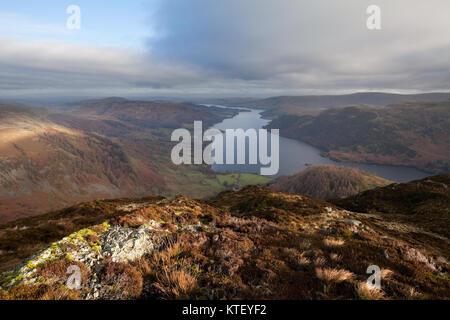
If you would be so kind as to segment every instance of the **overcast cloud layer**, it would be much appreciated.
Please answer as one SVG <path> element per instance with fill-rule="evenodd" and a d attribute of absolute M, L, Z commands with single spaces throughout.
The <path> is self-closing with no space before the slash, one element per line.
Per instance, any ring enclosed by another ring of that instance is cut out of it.
<path fill-rule="evenodd" d="M 103 95 L 118 93 L 185 94 L 232 95 L 236 96 L 343 92 L 369 90 L 412 91 L 450 91 L 450 1 L 446 0 L 379 0 L 375 1 L 351 0 L 342 1 L 330 0 L 305 1 L 295 0 L 161 0 L 149 7 L 149 37 L 144 51 L 76 45 L 69 42 L 19 39 L 0 33 L 0 93 L 4 95 L 26 92 L 57 92 L 61 93 L 94 92 Z M 369 31 L 366 27 L 366 8 L 371 4 L 380 5 L 382 12 L 382 31 Z"/>

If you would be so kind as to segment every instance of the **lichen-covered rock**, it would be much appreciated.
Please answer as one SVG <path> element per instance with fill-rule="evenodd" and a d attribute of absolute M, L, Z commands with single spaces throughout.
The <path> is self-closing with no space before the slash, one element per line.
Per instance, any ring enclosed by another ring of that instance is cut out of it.
<path fill-rule="evenodd" d="M 42 250 L 22 264 L 10 271 L 3 274 L 0 279 L 1 287 L 10 288 L 21 283 L 32 285 L 41 282 L 46 280 L 36 276 L 36 272 L 40 266 L 62 259 L 82 263 L 90 269 L 94 271 L 98 270 L 104 260 L 109 258 L 114 262 L 126 262 L 133 261 L 147 253 L 157 249 L 161 244 L 168 231 L 162 229 L 162 224 L 158 222 L 150 220 L 147 224 L 136 228 L 117 226 L 112 227 L 106 222 L 102 225 L 84 229 L 70 235 Z M 92 288 L 95 289 L 95 277 L 91 284 Z M 90 297 L 94 298 L 95 294 L 91 294 Z M 99 229 L 103 232 L 94 231 Z"/>
<path fill-rule="evenodd" d="M 136 229 L 114 226 L 102 237 L 103 241 L 103 244 L 101 252 L 103 257 L 111 257 L 113 262 L 124 262 L 133 261 L 147 253 L 157 249 L 161 242 L 161 235 L 155 233 L 156 228 L 152 226 L 147 226 L 143 225 Z"/>

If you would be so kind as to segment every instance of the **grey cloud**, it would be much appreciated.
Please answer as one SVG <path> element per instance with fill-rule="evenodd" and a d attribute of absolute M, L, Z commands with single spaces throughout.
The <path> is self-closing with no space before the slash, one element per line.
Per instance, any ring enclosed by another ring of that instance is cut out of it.
<path fill-rule="evenodd" d="M 297 0 L 158 0 L 156 9 L 149 13 L 149 22 L 155 36 L 147 40 L 148 52 L 137 52 L 115 48 L 92 47 L 53 41 L 21 42 L 0 36 L 0 93 L 24 90 L 61 90 L 70 91 L 95 90 L 99 92 L 144 92 L 159 94 L 186 94 L 231 95 L 237 96 L 345 92 L 357 90 L 406 90 L 423 91 L 450 90 L 450 18 L 450 0 L 379 0 L 375 1 L 357 0 L 336 1 L 332 0 L 305 1 Z M 382 9 L 382 31 L 368 31 L 366 27 L 366 7 L 375 2 Z"/>
<path fill-rule="evenodd" d="M 21 89 L 70 89 L 74 90 L 86 88 L 127 88 L 144 86 L 150 88 L 169 87 L 197 80 L 202 78 L 197 70 L 178 64 L 169 64 L 151 59 L 145 54 L 112 48 L 91 47 L 87 46 L 70 44 L 57 41 L 48 41 L 22 42 L 0 37 L 0 45 L 3 49 L 0 53 L 0 90 Z"/>
<path fill-rule="evenodd" d="M 284 78 L 292 80 L 291 85 L 299 87 L 364 87 L 379 86 L 382 79 L 387 81 L 383 87 L 394 85 L 405 90 L 410 85 L 420 80 L 422 73 L 413 71 L 421 68 L 425 74 L 429 68 L 444 70 L 449 70 L 448 52 L 450 45 L 450 24 L 450 1 L 421 1 L 402 0 L 394 1 L 382 0 L 374 1 L 381 7 L 383 27 L 382 31 L 369 31 L 366 27 L 366 9 L 372 2 L 357 0 L 335 1 L 249 0 L 229 0 L 225 1 L 193 0 L 189 1 L 163 0 L 153 16 L 155 30 L 165 35 L 148 41 L 155 55 L 203 67 L 221 77 L 248 80 L 260 80 Z M 441 83 L 442 77 L 435 80 L 426 77 L 427 82 L 424 87 L 431 88 Z M 436 57 L 430 58 L 430 51 L 437 53 Z"/>

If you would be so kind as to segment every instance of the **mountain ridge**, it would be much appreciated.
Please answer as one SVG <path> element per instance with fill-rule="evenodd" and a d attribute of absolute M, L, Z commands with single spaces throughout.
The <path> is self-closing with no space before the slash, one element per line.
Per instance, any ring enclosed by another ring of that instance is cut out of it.
<path fill-rule="evenodd" d="M 285 107 L 292 107 L 309 109 L 310 108 L 329 108 L 353 104 L 364 104 L 382 106 L 404 102 L 446 101 L 450 99 L 450 93 L 446 92 L 437 92 L 413 94 L 399 94 L 380 92 L 355 92 L 357 93 L 334 95 L 303 95 L 299 96 L 291 95 L 267 97 L 269 98 L 255 99 L 247 98 L 242 100 L 238 99 L 220 99 L 215 102 L 237 107 L 247 107 L 263 109 L 275 109 Z M 209 100 L 211 104 L 215 100 Z"/>

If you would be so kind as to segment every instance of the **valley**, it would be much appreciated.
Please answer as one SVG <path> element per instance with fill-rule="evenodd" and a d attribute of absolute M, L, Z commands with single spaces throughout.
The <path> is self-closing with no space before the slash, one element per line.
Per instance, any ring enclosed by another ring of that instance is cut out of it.
<path fill-rule="evenodd" d="M 63 103 L 59 109 L 53 110 L 8 104 L 0 104 L 0 128 L 3 139 L 0 143 L 0 221 L 7 221 L 60 209 L 81 202 L 99 198 L 138 197 L 153 195 L 172 196 L 180 193 L 196 198 L 207 198 L 222 190 L 242 187 L 249 184 L 267 184 L 271 179 L 259 176 L 259 165 L 191 165 L 175 166 L 169 158 L 173 144 L 170 140 L 170 133 L 177 128 L 191 129 L 195 120 L 202 120 L 204 128 L 213 127 L 222 130 L 229 128 L 280 128 L 280 170 L 277 176 L 297 174 L 312 165 L 334 165 L 356 168 L 392 181 L 404 182 L 423 178 L 431 173 L 448 172 L 449 146 L 449 102 L 408 103 L 379 107 L 358 105 L 335 108 L 313 108 L 313 103 L 325 103 L 329 98 L 306 97 L 302 101 L 310 101 L 310 109 L 287 105 L 272 109 L 241 109 L 220 105 L 201 105 L 163 101 L 137 101 L 113 97 Z M 376 96 L 356 94 L 339 98 L 343 102 L 358 98 L 373 103 Z M 399 99 L 399 95 L 378 96 L 378 103 Z M 415 95 L 419 100 L 446 94 Z M 275 116 L 271 121 L 262 116 L 268 112 Z M 247 99 L 239 99 L 231 103 L 242 104 Z M 319 198 L 324 195 L 312 193 Z"/>
<path fill-rule="evenodd" d="M 374 164 L 349 160 L 340 162 L 331 159 L 319 149 L 294 137 L 287 137 L 284 133 L 289 128 L 288 124 L 273 120 L 272 122 L 264 117 L 265 111 L 257 109 L 250 109 L 246 108 L 233 117 L 226 119 L 220 123 L 214 125 L 214 128 L 221 130 L 241 128 L 245 130 L 251 128 L 258 129 L 263 127 L 276 129 L 280 128 L 279 146 L 280 160 L 279 171 L 274 178 L 284 175 L 291 175 L 296 174 L 308 168 L 309 165 L 325 165 L 325 164 L 359 169 L 367 173 L 381 177 L 392 181 L 405 182 L 426 177 L 429 173 L 414 168 L 401 165 L 394 166 L 389 163 L 381 164 Z M 262 165 L 242 164 L 214 164 L 211 168 L 217 172 L 242 172 L 258 174 Z M 326 139 L 327 133 L 326 129 L 323 133 Z M 222 105 L 219 108 L 230 108 Z"/>
<path fill-rule="evenodd" d="M 9 104 L 0 104 L 0 133 L 2 137 L 0 144 L 0 221 L 3 222 L 55 210 L 84 201 L 100 198 L 137 197 L 151 194 L 168 196 L 183 192 L 194 197 L 206 197 L 232 186 L 241 187 L 248 183 L 267 181 L 258 177 L 238 180 L 227 174 L 222 178 L 205 166 L 177 167 L 170 162 L 170 150 L 173 144 L 170 140 L 172 128 L 189 127 L 195 119 L 203 120 L 205 124 L 211 125 L 235 114 L 235 110 L 225 110 L 184 104 L 129 101 L 120 98 L 76 102 L 67 112 L 56 112 L 40 108 L 23 107 Z M 234 181 L 230 186 L 221 184 L 227 176 Z"/>

